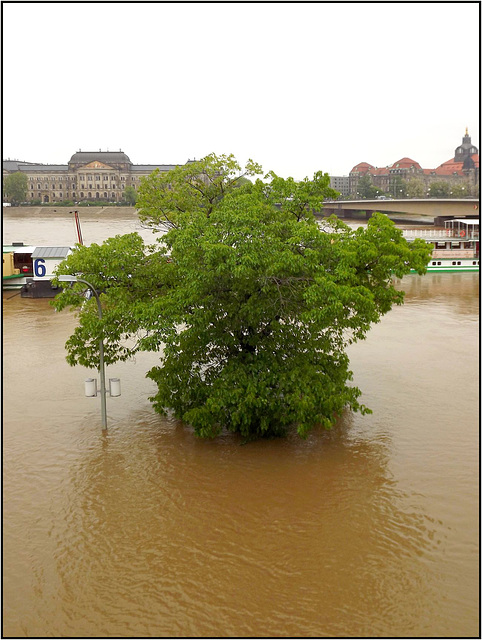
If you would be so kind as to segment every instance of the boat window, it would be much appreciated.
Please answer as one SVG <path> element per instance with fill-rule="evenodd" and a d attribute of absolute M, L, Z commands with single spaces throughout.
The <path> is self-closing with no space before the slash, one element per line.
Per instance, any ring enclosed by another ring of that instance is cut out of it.
<path fill-rule="evenodd" d="M 432 266 L 436 266 L 436 262 L 434 260 L 432 263 Z"/>
<path fill-rule="evenodd" d="M 438 261 L 437 264 L 438 265 L 440 266 L 441 265 L 441 261 Z"/>
<path fill-rule="evenodd" d="M 452 261 L 452 265 L 456 265 L 456 261 Z"/>
<path fill-rule="evenodd" d="M 461 265 L 461 261 L 457 261 L 457 265 Z"/>
<path fill-rule="evenodd" d="M 478 263 L 475 261 L 474 260 L 472 264 L 475 265 Z"/>

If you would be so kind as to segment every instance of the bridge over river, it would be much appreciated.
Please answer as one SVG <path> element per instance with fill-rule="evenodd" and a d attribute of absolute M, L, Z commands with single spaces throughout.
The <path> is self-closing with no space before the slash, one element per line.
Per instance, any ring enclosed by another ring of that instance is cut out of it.
<path fill-rule="evenodd" d="M 323 216 L 335 214 L 341 217 L 351 217 L 358 212 L 364 211 L 367 219 L 376 211 L 385 213 L 390 216 L 395 213 L 397 217 L 425 216 L 433 220 L 435 224 L 443 225 L 444 219 L 455 217 L 459 218 L 464 217 L 476 218 L 480 217 L 479 201 L 475 199 L 451 199 L 447 198 L 441 199 L 429 198 L 425 199 L 406 198 L 389 200 L 378 199 L 370 200 L 366 199 L 360 200 L 328 201 L 324 203 Z"/>

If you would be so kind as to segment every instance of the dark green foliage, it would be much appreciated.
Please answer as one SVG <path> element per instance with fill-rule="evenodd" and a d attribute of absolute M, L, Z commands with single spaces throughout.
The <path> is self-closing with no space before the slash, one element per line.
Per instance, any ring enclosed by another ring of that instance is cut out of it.
<path fill-rule="evenodd" d="M 373 199 L 383 192 L 374 185 L 370 176 L 366 175 L 360 178 L 357 185 L 357 197 L 365 199 Z"/>
<path fill-rule="evenodd" d="M 126 203 L 131 206 L 135 206 L 137 198 L 137 193 L 134 187 L 131 186 L 127 186 L 123 194 L 123 197 Z"/>
<path fill-rule="evenodd" d="M 430 183 L 430 197 L 441 198 L 448 198 L 451 194 L 451 189 L 452 191 L 451 185 L 447 182 L 441 180 L 439 181 L 435 181 Z"/>
<path fill-rule="evenodd" d="M 26 175 L 20 172 L 16 172 L 4 177 L 3 184 L 3 191 L 6 201 L 10 202 L 13 205 L 17 205 L 23 202 L 27 199 L 28 183 L 28 179 Z"/>

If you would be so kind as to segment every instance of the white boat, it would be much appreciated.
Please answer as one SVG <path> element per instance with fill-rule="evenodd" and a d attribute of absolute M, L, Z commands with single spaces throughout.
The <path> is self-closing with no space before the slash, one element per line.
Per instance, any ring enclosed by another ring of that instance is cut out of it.
<path fill-rule="evenodd" d="M 420 238 L 434 245 L 431 259 L 427 266 L 427 271 L 479 271 L 480 252 L 479 239 L 479 220 L 473 219 L 453 219 L 445 222 L 445 229 L 417 229 L 403 230 L 403 235 L 408 241 Z"/>
<path fill-rule="evenodd" d="M 55 267 L 71 253 L 72 247 L 58 246 L 53 247 L 24 245 L 21 241 L 13 244 L 3 246 L 3 269 L 2 286 L 3 290 L 21 289 L 21 297 L 41 298 L 48 297 L 53 297 L 61 290 L 52 286 L 51 281 Z"/>

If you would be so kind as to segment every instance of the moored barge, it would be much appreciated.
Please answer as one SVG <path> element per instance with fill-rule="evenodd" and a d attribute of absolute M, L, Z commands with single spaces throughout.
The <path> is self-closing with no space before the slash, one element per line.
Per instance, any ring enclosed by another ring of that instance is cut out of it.
<path fill-rule="evenodd" d="M 428 271 L 448 272 L 459 271 L 479 271 L 480 253 L 479 220 L 473 219 L 453 219 L 445 222 L 445 229 L 415 229 L 403 230 L 403 235 L 408 241 L 420 238 L 434 245 L 431 258 L 427 266 Z"/>
<path fill-rule="evenodd" d="M 58 264 L 66 258 L 72 251 L 72 247 L 60 246 L 37 246 L 25 245 L 21 242 L 3 246 L 3 259 L 2 286 L 3 290 L 20 290 L 21 297 L 34 298 L 50 298 L 55 296 L 62 288 L 52 286 L 53 273 Z"/>

